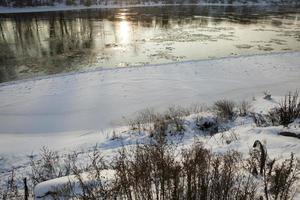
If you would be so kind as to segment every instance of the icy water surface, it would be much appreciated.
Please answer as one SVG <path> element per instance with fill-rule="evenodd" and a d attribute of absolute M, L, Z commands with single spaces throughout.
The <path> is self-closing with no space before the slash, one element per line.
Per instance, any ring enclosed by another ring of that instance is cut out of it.
<path fill-rule="evenodd" d="M 195 6 L 169 6 L 167 7 L 133 8 L 125 9 L 104 9 L 58 12 L 15 14 L 0 14 L 0 83 L 9 81 L 59 73 L 94 69 L 99 68 L 121 67 L 172 62 L 188 60 L 215 58 L 236 55 L 264 54 L 269 52 L 300 51 L 300 8 L 265 7 Z"/>

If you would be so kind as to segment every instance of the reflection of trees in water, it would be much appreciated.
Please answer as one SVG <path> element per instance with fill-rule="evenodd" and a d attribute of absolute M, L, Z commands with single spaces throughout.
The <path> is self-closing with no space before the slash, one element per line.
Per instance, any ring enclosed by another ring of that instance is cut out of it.
<path fill-rule="evenodd" d="M 16 64 L 14 56 L 14 52 L 12 51 L 7 43 L 2 43 L 3 39 L 2 37 L 0 40 L 0 83 L 3 82 L 15 79 L 17 76 L 15 70 L 15 66 Z"/>
<path fill-rule="evenodd" d="M 91 19 L 79 19 L 65 20 L 61 14 L 58 18 L 51 17 L 49 21 L 49 52 L 51 56 L 58 55 L 68 52 L 73 52 L 71 51 L 86 48 L 93 48 L 93 27 Z"/>
<path fill-rule="evenodd" d="M 51 66 L 52 65 L 50 73 L 58 73 L 66 70 L 65 66 L 71 67 L 75 65 L 71 63 L 78 61 L 77 57 L 78 58 L 87 59 L 86 56 L 90 57 L 90 53 L 94 46 L 93 27 L 93 21 L 89 18 L 65 19 L 61 13 L 58 17 L 51 17 L 49 20 L 49 32 L 48 47 L 49 53 L 48 57 L 50 58 L 49 62 Z"/>
<path fill-rule="evenodd" d="M 8 44 L 5 34 L 5 28 L 6 28 L 4 23 L 1 19 L 0 21 L 0 82 L 4 82 L 16 78 L 15 67 L 16 62 L 15 61 L 15 55 Z"/>
<path fill-rule="evenodd" d="M 8 20 L 0 20 L 0 46 L 1 50 L 0 57 L 0 82 L 17 78 L 18 74 L 17 72 L 11 73 L 16 69 L 16 65 L 25 65 L 30 68 L 30 73 L 41 72 L 48 74 L 61 72 L 66 70 L 65 64 L 68 66 L 72 66 L 72 57 L 77 56 L 81 50 L 91 49 L 93 46 L 93 30 L 92 21 L 88 18 L 83 18 L 65 19 L 61 13 L 59 16 L 53 16 L 46 20 L 39 19 L 35 16 L 30 16 L 16 15 Z M 65 59 L 67 63 L 63 63 Z M 64 57 L 67 55 L 67 59 Z"/>
<path fill-rule="evenodd" d="M 38 23 L 37 24 L 34 18 L 30 19 L 24 18 L 26 19 L 20 18 L 22 17 L 15 16 L 12 22 L 12 27 L 14 31 L 14 38 L 12 42 L 14 43 L 16 51 L 17 51 L 17 56 L 22 56 L 20 57 L 29 56 L 36 56 L 38 51 L 39 52 L 40 52 L 42 47 L 41 46 Z"/>

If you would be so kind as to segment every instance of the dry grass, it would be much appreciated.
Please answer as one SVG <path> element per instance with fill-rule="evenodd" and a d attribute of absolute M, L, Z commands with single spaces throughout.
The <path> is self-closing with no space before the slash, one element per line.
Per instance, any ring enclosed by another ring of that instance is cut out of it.
<path fill-rule="evenodd" d="M 219 100 L 214 103 L 213 110 L 216 115 L 219 119 L 226 120 L 230 120 L 234 119 L 235 115 L 235 111 L 236 103 L 232 101 L 228 100 Z"/>
<path fill-rule="evenodd" d="M 295 120 L 295 119 L 300 118 L 300 99 L 297 91 L 292 94 L 291 92 L 287 95 L 286 95 L 279 105 L 269 112 L 269 115 L 274 125 L 279 124 L 285 126 L 287 126 Z"/>

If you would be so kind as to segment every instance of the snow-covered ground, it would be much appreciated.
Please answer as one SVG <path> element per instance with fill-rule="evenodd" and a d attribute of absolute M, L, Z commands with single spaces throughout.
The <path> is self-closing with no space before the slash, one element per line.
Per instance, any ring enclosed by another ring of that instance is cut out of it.
<path fill-rule="evenodd" d="M 161 110 L 171 105 L 187 106 L 195 103 L 205 103 L 209 104 L 216 100 L 223 98 L 236 100 L 243 99 L 250 99 L 254 96 L 261 96 L 263 91 L 268 90 L 274 95 L 284 95 L 287 91 L 299 89 L 300 83 L 300 52 L 224 58 L 214 60 L 194 61 L 161 65 L 95 71 L 60 75 L 2 84 L 0 86 L 0 156 L 7 155 L 29 154 L 37 151 L 43 146 L 48 146 L 55 149 L 65 147 L 73 147 L 89 141 L 97 142 L 92 135 L 97 133 L 98 137 L 106 137 L 100 132 L 108 128 L 112 128 L 122 125 L 123 117 L 133 116 L 137 111 L 151 107 Z"/>
<path fill-rule="evenodd" d="M 48 192 L 56 189 L 64 187 L 67 184 L 72 184 L 76 195 L 76 191 L 78 194 L 82 193 L 78 179 L 75 175 L 70 175 L 72 176 L 67 176 L 58 178 L 43 182 L 39 184 L 35 187 L 35 195 L 36 199 L 51 200 L 52 200 L 52 198 L 44 194 L 50 193 Z M 100 175 L 101 177 L 102 184 L 104 184 L 112 180 L 115 174 L 113 170 L 103 170 Z M 84 173 L 80 175 L 82 176 L 84 182 L 86 183 L 94 181 L 95 180 L 92 180 L 88 173 Z"/>
<path fill-rule="evenodd" d="M 251 111 L 257 113 L 266 113 L 270 109 L 278 104 L 285 94 L 289 91 L 294 91 L 300 88 L 300 52 L 234 57 L 211 60 L 193 61 L 151 66 L 103 70 L 59 75 L 0 84 L 0 173 L 0 180 L 7 180 L 11 167 L 15 168 L 15 173 L 25 175 L 30 172 L 29 163 L 29 157 L 37 158 L 41 148 L 46 146 L 61 153 L 80 152 L 79 160 L 84 163 L 96 144 L 107 160 L 123 145 L 135 145 L 137 141 L 143 143 L 149 141 L 148 133 L 134 134 L 124 123 L 124 117 L 131 117 L 139 111 L 146 108 L 152 107 L 159 111 L 165 109 L 171 105 L 189 106 L 194 103 L 205 104 L 211 104 L 216 100 L 224 98 L 236 101 L 247 99 L 252 103 Z M 280 126 L 257 127 L 252 118 L 248 117 L 239 117 L 229 124 L 229 130 L 212 136 L 205 136 L 195 129 L 195 117 L 213 114 L 207 111 L 184 117 L 185 130 L 183 138 L 171 138 L 181 148 L 191 145 L 196 138 L 214 152 L 224 152 L 229 149 L 233 149 L 247 155 L 255 140 L 261 140 L 267 147 L 270 158 L 285 159 L 294 151 L 296 157 L 300 159 L 300 139 L 278 135 L 279 132 L 288 131 L 300 134 L 300 120 L 296 121 L 287 128 Z M 43 183 L 37 187 L 36 192 L 41 196 L 53 185 L 69 181 L 71 177 L 66 177 Z M 270 91 L 273 99 L 267 100 L 262 98 L 263 91 Z"/>
<path fill-rule="evenodd" d="M 195 103 L 203 103 L 210 104 L 219 99 L 225 98 L 237 101 L 243 99 L 251 99 L 256 96 L 261 96 L 264 90 L 269 90 L 274 95 L 282 95 L 300 88 L 300 52 L 263 55 L 234 57 L 212 60 L 196 61 L 159 65 L 95 71 L 60 75 L 15 82 L 1 84 L 0 89 L 0 167 L 1 171 L 8 169 L 13 165 L 18 166 L 24 164 L 24 160 L 20 159 L 30 155 L 39 153 L 40 147 L 47 146 L 54 150 L 70 150 L 93 145 L 108 138 L 108 128 L 114 129 L 123 125 L 124 117 L 131 116 L 143 109 L 151 107 L 162 110 L 171 105 L 188 106 Z M 104 144 L 104 148 L 111 147 Z"/>
<path fill-rule="evenodd" d="M 278 133 L 285 131 L 289 131 L 300 135 L 300 120 L 297 120 L 286 128 L 282 126 L 257 127 L 252 118 L 248 116 L 236 118 L 233 122 L 229 122 L 226 126 L 230 129 L 226 131 L 218 133 L 213 136 L 205 136 L 196 126 L 195 122 L 197 118 L 202 117 L 207 120 L 214 115 L 209 111 L 205 111 L 185 117 L 184 118 L 184 134 L 181 136 L 169 136 L 169 140 L 176 144 L 179 152 L 183 148 L 190 147 L 196 139 L 204 144 L 206 148 L 210 149 L 216 153 L 224 153 L 230 150 L 236 150 L 242 153 L 243 157 L 247 157 L 248 154 L 256 140 L 260 141 L 266 146 L 269 158 L 282 161 L 290 157 L 290 153 L 295 153 L 296 158 L 300 159 L 300 140 L 292 137 L 279 136 Z M 111 132 L 104 140 L 96 136 L 98 142 L 98 147 L 104 155 L 110 157 L 116 153 L 123 145 L 128 146 L 136 145 L 136 142 L 141 143 L 147 143 L 151 140 L 146 132 L 138 133 L 133 131 L 128 127 L 123 127 L 123 130 L 116 130 L 116 136 L 113 140 Z M 50 191 L 54 192 L 57 188 L 61 188 L 70 182 L 75 184 L 74 189 L 79 194 L 81 190 L 77 179 L 72 175 L 46 181 L 41 183 L 36 186 L 35 191 L 36 196 L 44 196 L 50 199 L 46 194 Z M 274 97 L 270 100 L 267 100 L 262 97 L 257 97 L 256 99 L 251 101 L 250 112 L 265 114 L 279 103 L 282 97 Z M 106 182 L 114 178 L 114 170 L 103 170 L 103 181 Z M 79 158 L 83 160 L 87 159 L 89 152 L 87 151 Z M 84 181 L 91 181 L 85 173 L 82 174 Z M 296 191 L 295 199 L 300 199 L 300 190 Z"/>

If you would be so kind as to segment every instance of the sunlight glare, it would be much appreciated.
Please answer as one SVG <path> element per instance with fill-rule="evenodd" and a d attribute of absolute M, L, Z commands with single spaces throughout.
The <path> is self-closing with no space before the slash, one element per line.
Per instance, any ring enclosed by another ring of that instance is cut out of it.
<path fill-rule="evenodd" d="M 126 18 L 124 18 L 119 24 L 119 33 L 120 43 L 124 44 L 128 44 L 130 40 L 130 24 L 127 20 L 126 22 Z"/>

